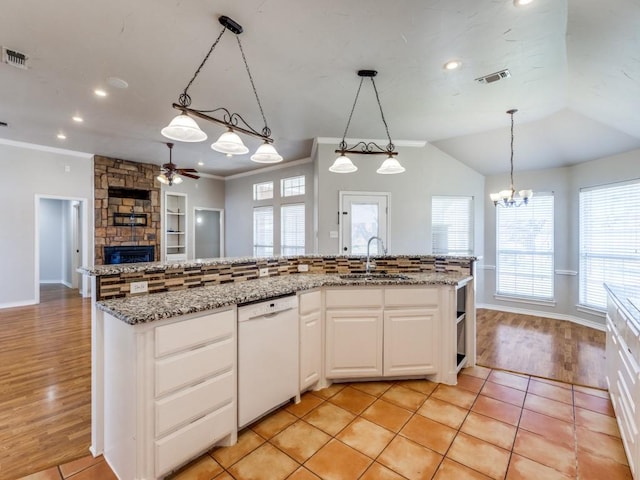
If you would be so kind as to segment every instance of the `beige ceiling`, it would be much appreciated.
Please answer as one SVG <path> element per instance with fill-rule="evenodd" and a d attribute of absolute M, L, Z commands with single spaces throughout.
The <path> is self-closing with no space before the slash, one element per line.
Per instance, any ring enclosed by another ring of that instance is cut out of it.
<path fill-rule="evenodd" d="M 0 45 L 28 54 L 28 71 L 0 63 L 0 120 L 10 125 L 0 129 L 0 138 L 159 164 L 169 157 L 160 131 L 176 113 L 171 107 L 221 30 L 217 17 L 227 15 L 245 27 L 241 39 L 277 148 L 287 161 L 309 157 L 314 137 L 342 137 L 359 79 L 355 72 L 363 67 L 379 70 L 376 82 L 393 140 L 426 140 L 483 174 L 503 173 L 509 169 L 509 108 L 519 108 L 515 118 L 515 169 L 526 170 L 564 166 L 640 148 L 640 0 L 537 0 L 525 7 L 515 7 L 512 0 L 326 0 L 313 2 L 297 0 L 113 0 L 107 3 L 83 0 L 3 0 L 0 18 Z M 225 107 L 240 114 L 259 130 L 263 125 L 233 34 L 227 31 L 190 90 L 195 109 Z M 181 167 L 195 167 L 210 174 L 227 175 L 259 167 L 244 156 L 230 159 L 209 149 L 222 128 L 199 122 L 211 139 L 201 144 L 176 144 L 173 159 Z M 384 138 L 385 133 L 370 86 L 364 84 L 348 136 L 356 138 Z M 490 84 L 478 84 L 474 78 L 508 67 L 512 77 Z M 443 64 L 454 57 L 464 63 L 458 71 L 444 71 Z M 130 83 L 127 89 L 112 88 L 106 78 L 119 77 Z M 91 93 L 98 85 L 107 88 L 109 96 L 100 100 Z M 79 126 L 70 119 L 77 112 L 86 120 Z M 245 142 L 254 150 L 259 143 L 251 138 Z M 63 142 L 55 137 L 60 130 L 68 136 Z"/>

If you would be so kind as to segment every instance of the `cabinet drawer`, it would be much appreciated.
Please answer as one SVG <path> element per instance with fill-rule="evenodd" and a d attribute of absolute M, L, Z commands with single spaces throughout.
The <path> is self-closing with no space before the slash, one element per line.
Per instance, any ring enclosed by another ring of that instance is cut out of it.
<path fill-rule="evenodd" d="M 155 402 L 156 424 L 156 436 L 159 437 L 178 426 L 199 417 L 215 408 L 233 401 L 235 389 L 234 375 L 233 371 L 228 371 L 215 377 L 171 395 Z"/>
<path fill-rule="evenodd" d="M 351 289 L 345 288 L 343 289 L 334 289 L 326 290 L 325 294 L 326 304 L 326 308 L 375 307 L 382 308 L 383 300 L 382 289 L 376 288 L 369 288 Z"/>
<path fill-rule="evenodd" d="M 303 293 L 299 295 L 299 314 L 304 315 L 321 309 L 321 305 L 321 293 L 322 292 L 318 291 L 313 292 Z"/>
<path fill-rule="evenodd" d="M 217 441 L 229 434 L 235 429 L 235 411 L 233 404 L 229 404 L 203 417 L 181 429 L 155 442 L 155 477 L 160 477 L 208 448 Z"/>
<path fill-rule="evenodd" d="M 186 349 L 216 340 L 232 334 L 234 330 L 235 322 L 235 312 L 232 310 L 210 314 L 155 328 L 155 356 L 160 357 L 164 355 Z"/>
<path fill-rule="evenodd" d="M 212 375 L 217 372 L 224 371 L 233 367 L 235 356 L 235 341 L 232 337 L 225 340 L 156 361 L 155 374 L 155 395 L 158 397 L 171 391 L 196 382 Z"/>
<path fill-rule="evenodd" d="M 439 305 L 439 288 L 422 288 L 401 287 L 397 288 L 387 288 L 384 292 L 384 305 L 388 307 L 422 306 Z"/>

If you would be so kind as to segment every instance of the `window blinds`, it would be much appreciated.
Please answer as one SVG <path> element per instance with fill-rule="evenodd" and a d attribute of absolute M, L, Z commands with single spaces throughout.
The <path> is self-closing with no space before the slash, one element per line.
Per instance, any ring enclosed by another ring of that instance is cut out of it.
<path fill-rule="evenodd" d="M 305 253 L 305 204 L 290 204 L 281 207 L 281 255 L 301 255 Z"/>
<path fill-rule="evenodd" d="M 258 257 L 263 256 L 273 256 L 273 207 L 268 206 L 266 207 L 255 207 L 253 210 L 253 221 L 254 237 L 253 244 L 254 256 Z"/>
<path fill-rule="evenodd" d="M 496 290 L 498 295 L 502 295 L 544 300 L 554 300 L 554 199 L 552 194 L 536 193 L 527 206 L 504 208 L 496 207 L 496 244 L 497 248 L 496 261 Z"/>
<path fill-rule="evenodd" d="M 473 253 L 473 197 L 455 196 L 433 196 L 432 201 L 432 253 L 437 254 L 449 254 L 468 255 Z"/>
<path fill-rule="evenodd" d="M 585 306 L 602 310 L 606 309 L 606 293 L 602 283 L 608 283 L 620 286 L 636 286 L 640 284 L 640 180 L 589 188 L 581 189 L 579 197 L 579 220 L 580 224 L 579 243 L 579 303 Z"/>

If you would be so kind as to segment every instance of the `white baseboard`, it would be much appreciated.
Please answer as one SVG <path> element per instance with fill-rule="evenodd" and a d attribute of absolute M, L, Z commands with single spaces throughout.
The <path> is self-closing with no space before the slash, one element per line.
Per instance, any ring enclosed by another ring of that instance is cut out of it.
<path fill-rule="evenodd" d="M 63 281 L 59 282 L 69 288 L 73 288 L 73 286 L 71 282 L 68 282 L 63 280 Z"/>
<path fill-rule="evenodd" d="M 59 280 L 40 280 L 39 284 L 60 284 L 64 283 L 63 280 L 57 279 Z"/>
<path fill-rule="evenodd" d="M 16 302 L 0 303 L 0 309 L 19 307 L 23 306 L 36 305 L 37 303 L 35 299 L 32 299 L 28 300 L 20 301 Z"/>
<path fill-rule="evenodd" d="M 481 308 L 491 310 L 501 311 L 511 313 L 528 315 L 559 320 L 567 321 L 591 328 L 601 331 L 605 331 L 606 328 L 604 323 L 596 322 L 571 315 L 559 314 L 534 310 L 509 307 L 500 305 L 486 304 L 477 304 L 476 309 Z"/>

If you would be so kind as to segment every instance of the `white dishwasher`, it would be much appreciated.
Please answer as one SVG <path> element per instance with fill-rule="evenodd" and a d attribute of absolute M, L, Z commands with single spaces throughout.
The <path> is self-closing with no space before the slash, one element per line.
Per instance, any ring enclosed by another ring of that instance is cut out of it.
<path fill-rule="evenodd" d="M 238 428 L 244 427 L 292 398 L 299 402 L 299 337 L 298 300 L 296 295 L 290 295 L 256 303 L 240 306 L 238 312 Z"/>

